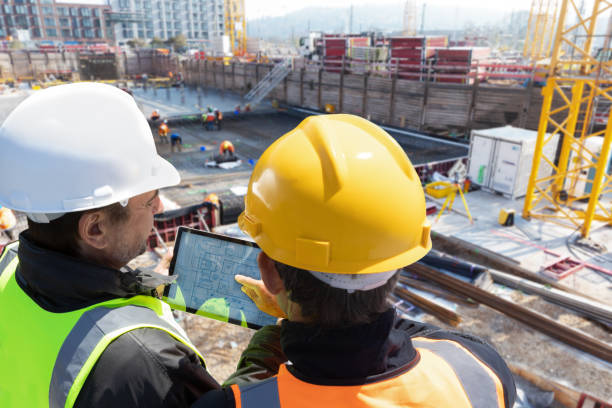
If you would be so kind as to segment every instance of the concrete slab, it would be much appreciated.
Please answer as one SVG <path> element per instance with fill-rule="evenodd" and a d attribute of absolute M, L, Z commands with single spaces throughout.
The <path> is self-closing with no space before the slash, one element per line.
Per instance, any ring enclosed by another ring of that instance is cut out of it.
<path fill-rule="evenodd" d="M 148 117 L 155 108 L 163 116 L 172 116 L 190 113 L 198 112 L 210 106 L 230 114 L 238 104 L 244 108 L 245 103 L 242 100 L 241 95 L 232 92 L 203 88 L 199 91 L 195 88 L 186 87 L 182 88 L 173 87 L 165 88 L 161 88 L 149 87 L 145 89 L 141 87 L 135 87 L 130 89 L 144 114 Z M 264 109 L 269 105 L 263 103 L 253 110 Z"/>
<path fill-rule="evenodd" d="M 600 255 L 584 252 L 571 244 L 579 232 L 558 225 L 538 220 L 527 221 L 520 216 L 523 205 L 523 198 L 512 200 L 496 194 L 481 190 L 466 194 L 466 199 L 471 213 L 475 219 L 474 224 L 470 224 L 467 218 L 457 213 L 445 211 L 438 222 L 433 225 L 434 231 L 455 236 L 516 260 L 524 267 L 534 272 L 540 272 L 542 267 L 566 256 L 597 265 L 608 270 L 612 270 L 612 256 L 609 252 Z M 560 281 L 565 284 L 612 305 L 612 277 L 588 268 L 584 268 Z M 612 228 L 600 224 L 591 232 L 591 240 L 606 245 L 612 242 Z M 512 208 L 516 210 L 515 227 L 501 227 L 497 221 L 499 212 L 502 208 Z M 464 212 L 463 204 L 457 197 L 453 208 Z M 435 214 L 429 217 L 434 223 Z"/>

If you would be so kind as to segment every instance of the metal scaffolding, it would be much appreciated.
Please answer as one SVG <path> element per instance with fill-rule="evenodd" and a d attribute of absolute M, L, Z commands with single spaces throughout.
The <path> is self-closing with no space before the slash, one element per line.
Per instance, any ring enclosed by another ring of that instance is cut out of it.
<path fill-rule="evenodd" d="M 549 69 L 547 84 L 542 93 L 544 97 L 533 164 L 523 210 L 523 217 L 540 219 L 557 223 L 580 231 L 583 237 L 587 238 L 595 221 L 612 224 L 612 205 L 610 201 L 612 190 L 612 177 L 607 174 L 612 140 L 612 124 L 609 119 L 612 102 L 612 71 L 609 51 L 611 23 L 604 38 L 603 47 L 593 52 L 597 19 L 612 10 L 612 2 L 607 0 L 594 0 L 593 8 L 587 15 L 577 7 L 575 0 L 562 0 Z M 546 156 L 544 146 L 553 140 L 549 134 L 559 134 L 561 138 L 560 149 L 552 149 L 558 153 L 553 156 Z M 593 119 L 596 114 L 605 115 L 605 124 L 601 130 L 594 129 Z M 545 163 L 552 167 L 552 175 L 538 176 L 540 166 Z M 576 17 L 576 23 L 565 26 L 572 12 Z M 576 39 L 582 37 L 586 40 L 579 44 Z M 598 106 L 604 106 L 604 112 L 598 112 Z"/>

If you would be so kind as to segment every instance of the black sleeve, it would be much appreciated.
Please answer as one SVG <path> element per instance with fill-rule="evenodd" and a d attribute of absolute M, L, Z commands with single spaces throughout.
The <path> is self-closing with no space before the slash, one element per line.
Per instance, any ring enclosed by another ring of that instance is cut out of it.
<path fill-rule="evenodd" d="M 502 358 L 496 350 L 484 340 L 478 337 L 454 331 L 432 330 L 432 325 L 426 333 L 424 337 L 435 339 L 446 339 L 458 342 L 472 353 L 492 370 L 499 378 L 503 386 L 505 407 L 509 408 L 513 407 L 516 397 L 516 389 L 513 376 L 510 370 Z M 422 332 L 419 336 L 423 336 Z"/>
<path fill-rule="evenodd" d="M 163 331 L 151 328 L 142 328 L 124 334 L 110 344 L 103 353 L 87 378 L 74 406 L 78 408 L 93 407 L 144 407 L 151 408 L 184 407 L 189 406 L 203 394 L 208 391 L 221 388 L 201 363 L 198 356 L 189 348 Z"/>
<path fill-rule="evenodd" d="M 223 389 L 210 391 L 202 396 L 196 403 L 192 405 L 192 408 L 235 408 L 235 401 L 234 397 L 233 392 L 230 387 L 224 387 Z"/>

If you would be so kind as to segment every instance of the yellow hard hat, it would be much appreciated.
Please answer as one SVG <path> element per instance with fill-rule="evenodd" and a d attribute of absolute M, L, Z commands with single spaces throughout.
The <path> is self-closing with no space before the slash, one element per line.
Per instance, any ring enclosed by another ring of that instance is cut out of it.
<path fill-rule="evenodd" d="M 258 161 L 251 176 L 245 202 L 245 210 L 238 219 L 239 227 L 254 239 L 264 252 L 273 259 L 291 266 L 319 272 L 350 274 L 374 273 L 394 270 L 415 262 L 425 255 L 431 248 L 430 225 L 427 220 L 424 193 L 418 176 L 406 154 L 394 139 L 382 129 L 369 121 L 353 115 L 339 114 L 308 117 L 299 126 L 277 140 L 266 150 Z"/>

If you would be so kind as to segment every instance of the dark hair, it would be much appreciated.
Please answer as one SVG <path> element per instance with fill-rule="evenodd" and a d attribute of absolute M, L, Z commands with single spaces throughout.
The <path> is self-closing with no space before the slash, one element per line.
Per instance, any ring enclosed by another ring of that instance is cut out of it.
<path fill-rule="evenodd" d="M 332 287 L 313 276 L 310 272 L 275 261 L 275 265 L 287 291 L 289 299 L 300 306 L 302 316 L 320 326 L 331 327 L 343 327 L 373 322 L 378 316 L 389 308 L 387 297 L 397 283 L 399 276 L 398 272 L 382 286 L 368 291 L 361 291 L 357 290 L 351 293 L 346 290 Z"/>
<path fill-rule="evenodd" d="M 101 210 L 107 213 L 112 224 L 116 225 L 126 220 L 129 214 L 127 207 L 123 207 L 118 202 L 107 206 L 91 210 L 70 212 L 48 223 L 40 223 L 32 221 L 28 218 L 28 225 L 27 236 L 35 243 L 45 248 L 66 254 L 71 256 L 78 257 L 78 242 L 79 238 L 78 227 L 79 221 L 82 216 L 88 213 Z"/>

